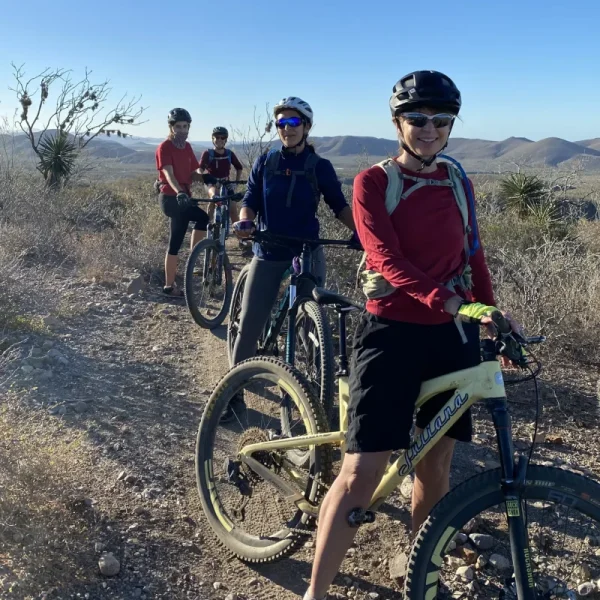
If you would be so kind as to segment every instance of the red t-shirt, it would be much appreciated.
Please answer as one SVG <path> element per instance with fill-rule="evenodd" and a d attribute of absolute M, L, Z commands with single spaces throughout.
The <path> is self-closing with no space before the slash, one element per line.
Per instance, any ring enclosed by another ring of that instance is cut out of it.
<path fill-rule="evenodd" d="M 211 162 L 210 157 L 208 149 L 202 153 L 200 161 L 200 168 L 206 170 L 211 175 L 218 178 L 229 178 L 231 166 L 232 166 L 237 170 L 242 170 L 243 166 L 234 152 L 231 152 L 231 164 L 226 150 L 223 154 L 219 154 L 214 150 L 214 158 Z"/>
<path fill-rule="evenodd" d="M 159 172 L 159 179 L 161 183 L 161 190 L 164 195 L 176 195 L 177 191 L 172 189 L 167 180 L 162 170 L 165 166 L 172 165 L 175 178 L 188 194 L 190 194 L 193 172 L 199 169 L 200 167 L 192 148 L 188 142 L 183 149 L 179 149 L 173 144 L 171 140 L 167 139 L 159 145 L 156 151 L 156 166 Z"/>
<path fill-rule="evenodd" d="M 424 186 L 401 201 L 392 214 L 388 215 L 385 205 L 387 174 L 378 165 L 361 172 L 355 179 L 353 194 L 353 214 L 361 242 L 367 254 L 366 266 L 382 274 L 398 290 L 389 296 L 367 301 L 367 310 L 375 315 L 394 320 L 424 324 L 438 324 L 451 321 L 453 317 L 444 311 L 444 302 L 455 294 L 443 285 L 460 273 L 464 265 L 464 229 L 462 217 L 451 188 L 438 186 Z M 471 293 L 456 291 L 467 299 L 495 305 L 490 275 L 485 260 L 483 249 L 481 247 L 470 259 L 473 282 Z M 448 178 L 447 167 L 440 165 L 436 171 L 425 175 L 402 169 L 406 175 L 442 180 Z M 414 182 L 405 179 L 404 186 L 405 192 Z M 471 224 L 474 217 L 470 214 Z"/>

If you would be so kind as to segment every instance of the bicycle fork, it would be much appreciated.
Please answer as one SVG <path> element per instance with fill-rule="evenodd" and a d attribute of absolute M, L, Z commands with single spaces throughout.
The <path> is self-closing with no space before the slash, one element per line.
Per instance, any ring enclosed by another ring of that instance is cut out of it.
<path fill-rule="evenodd" d="M 528 464 L 528 457 L 521 454 L 515 462 L 511 422 L 505 397 L 488 399 L 486 403 L 491 413 L 496 433 L 501 466 L 501 486 L 505 501 L 505 506 L 514 571 L 515 586 L 518 600 L 536 600 L 537 596 L 536 592 L 526 523 L 522 502 L 522 492 L 525 488 L 526 473 Z"/>

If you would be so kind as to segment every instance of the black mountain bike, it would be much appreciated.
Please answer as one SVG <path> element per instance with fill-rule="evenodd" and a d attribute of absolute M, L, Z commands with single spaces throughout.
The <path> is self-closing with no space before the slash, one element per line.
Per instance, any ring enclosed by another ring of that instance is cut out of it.
<path fill-rule="evenodd" d="M 332 336 L 325 312 L 313 299 L 312 291 L 317 285 L 316 279 L 311 271 L 313 251 L 320 246 L 335 246 L 358 250 L 362 249 L 354 242 L 345 240 L 309 239 L 278 235 L 263 231 L 255 233 L 252 238 L 262 244 L 297 249 L 298 254 L 282 277 L 283 290 L 259 338 L 257 356 L 281 356 L 288 364 L 295 365 L 308 380 L 316 397 L 320 400 L 327 416 L 332 416 L 335 377 Z M 246 265 L 240 273 L 235 286 L 231 303 L 227 340 L 229 361 L 232 366 L 233 349 L 238 334 L 243 295 L 250 265 Z"/>
<path fill-rule="evenodd" d="M 207 230 L 207 237 L 196 245 L 190 253 L 186 266 L 184 287 L 186 303 L 194 321 L 202 328 L 213 329 L 223 323 L 228 311 L 233 289 L 233 276 L 230 262 L 226 252 L 226 241 L 230 229 L 229 218 L 231 201 L 240 200 L 244 195 L 232 193 L 234 183 L 242 184 L 247 182 L 241 181 L 235 182 L 220 178 L 219 195 L 209 199 L 192 199 L 197 202 L 214 202 L 216 206 L 213 222 L 209 223 Z"/>

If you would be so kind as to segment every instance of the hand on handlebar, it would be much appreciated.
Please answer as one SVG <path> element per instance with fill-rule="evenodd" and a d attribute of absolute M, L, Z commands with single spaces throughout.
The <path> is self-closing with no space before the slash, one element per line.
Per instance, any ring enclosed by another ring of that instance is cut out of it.
<path fill-rule="evenodd" d="M 464 302 L 458 309 L 456 313 L 456 317 L 472 322 L 478 322 L 486 327 L 489 338 L 496 339 L 500 335 L 511 338 L 516 348 L 521 348 L 520 343 L 523 339 L 523 330 L 520 324 L 506 311 L 502 311 L 496 307 L 486 305 L 479 303 L 472 303 Z M 517 363 L 505 355 L 501 355 L 501 362 L 502 366 L 507 367 Z M 522 350 L 519 350 L 518 354 L 522 355 Z"/>
<path fill-rule="evenodd" d="M 248 219 L 244 220 L 240 220 L 233 224 L 233 230 L 235 234 L 238 239 L 246 239 L 250 237 L 254 233 L 255 229 L 255 225 L 253 221 Z"/>
<path fill-rule="evenodd" d="M 193 204 L 192 200 L 187 193 L 179 192 L 176 197 L 178 205 L 180 210 L 185 210 L 191 207 Z"/>

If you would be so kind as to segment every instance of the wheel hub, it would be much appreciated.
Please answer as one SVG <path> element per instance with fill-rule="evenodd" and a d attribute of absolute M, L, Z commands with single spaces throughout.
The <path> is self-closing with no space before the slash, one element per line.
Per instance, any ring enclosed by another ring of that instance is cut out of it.
<path fill-rule="evenodd" d="M 271 441 L 270 440 L 268 432 L 257 427 L 253 427 L 246 430 L 240 437 L 238 444 L 238 454 L 245 447 L 249 445 Z M 265 451 L 260 451 L 252 454 L 252 457 L 265 467 L 272 468 L 275 464 L 271 452 Z M 241 463 L 241 469 L 245 476 L 252 482 L 258 482 L 260 478 L 247 464 Z"/>

